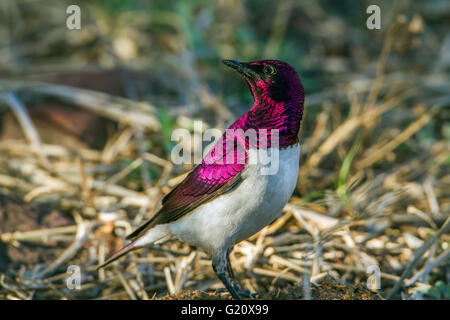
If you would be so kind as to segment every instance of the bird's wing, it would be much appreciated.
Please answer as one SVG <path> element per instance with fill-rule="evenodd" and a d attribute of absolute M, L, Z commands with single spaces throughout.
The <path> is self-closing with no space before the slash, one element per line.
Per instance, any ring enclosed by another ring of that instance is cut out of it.
<path fill-rule="evenodd" d="M 185 179 L 168 194 L 162 199 L 162 207 L 155 216 L 131 233 L 127 238 L 134 240 L 151 228 L 156 225 L 169 223 L 177 220 L 190 212 L 199 206 L 235 188 L 242 180 L 241 174 L 247 163 L 248 157 L 245 146 L 245 140 L 235 137 L 231 147 L 226 143 L 231 141 L 224 134 L 214 147 L 205 157 L 202 162 L 191 171 Z M 222 146 L 222 148 L 217 148 L 217 146 Z"/>

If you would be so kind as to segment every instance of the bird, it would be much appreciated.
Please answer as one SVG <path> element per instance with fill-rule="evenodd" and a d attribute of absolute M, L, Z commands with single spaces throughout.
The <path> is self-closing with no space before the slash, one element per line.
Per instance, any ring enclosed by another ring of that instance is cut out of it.
<path fill-rule="evenodd" d="M 294 192 L 297 182 L 300 157 L 299 131 L 303 115 L 304 91 L 300 78 L 294 67 L 287 63 L 279 60 L 263 60 L 247 62 L 241 62 L 233 60 L 222 60 L 224 64 L 238 72 L 245 80 L 252 94 L 254 102 L 250 109 L 229 126 L 214 146 L 181 182 L 163 197 L 161 208 L 148 220 L 126 237 L 130 242 L 104 262 L 97 268 L 102 268 L 131 251 L 140 248 L 153 245 L 175 238 L 210 253 L 214 272 L 234 299 L 241 299 L 241 296 L 248 296 L 245 290 L 241 290 L 236 280 L 230 262 L 229 255 L 235 244 L 247 239 L 281 216 L 283 208 Z"/>

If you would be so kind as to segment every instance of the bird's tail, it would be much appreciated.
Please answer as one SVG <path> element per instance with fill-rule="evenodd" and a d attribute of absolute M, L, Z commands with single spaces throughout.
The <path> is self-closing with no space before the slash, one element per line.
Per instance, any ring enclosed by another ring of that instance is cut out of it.
<path fill-rule="evenodd" d="M 120 258 L 121 257 L 131 251 L 138 248 L 135 246 L 136 242 L 137 241 L 132 241 L 132 242 L 125 246 L 121 249 L 115 253 L 102 264 L 96 268 L 98 269 L 97 270 L 104 267 Z"/>

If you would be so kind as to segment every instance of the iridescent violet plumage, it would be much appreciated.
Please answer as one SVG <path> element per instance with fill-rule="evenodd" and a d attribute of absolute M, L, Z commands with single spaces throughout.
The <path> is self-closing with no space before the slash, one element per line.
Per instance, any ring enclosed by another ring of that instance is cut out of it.
<path fill-rule="evenodd" d="M 255 130 L 258 135 L 262 132 L 267 136 L 262 147 L 271 148 L 272 129 L 279 130 L 279 138 L 278 145 L 281 150 L 298 142 L 298 133 L 303 113 L 304 94 L 301 82 L 295 69 L 288 64 L 278 60 L 264 60 L 254 62 L 240 63 L 257 71 L 268 65 L 275 65 L 277 74 L 267 79 L 262 78 L 256 79 L 246 78 L 252 92 L 254 99 L 253 107 L 239 118 L 232 124 L 198 166 L 176 187 L 163 199 L 161 211 L 146 224 L 131 234 L 128 238 L 132 239 L 146 229 L 158 224 L 167 223 L 177 219 L 200 204 L 211 199 L 221 193 L 227 191 L 240 181 L 238 177 L 245 167 L 247 162 L 247 150 L 251 147 L 248 142 L 237 134 L 237 139 L 229 144 L 227 132 L 240 129 L 244 132 L 250 129 Z M 224 150 L 219 158 L 214 153 L 218 150 Z M 231 163 L 225 159 L 228 155 L 232 159 Z M 253 147 L 259 147 L 260 138 L 256 140 L 258 145 Z M 227 149 L 230 144 L 232 149 Z"/>
<path fill-rule="evenodd" d="M 230 128 L 242 128 L 243 130 L 254 129 L 258 131 L 264 130 L 268 130 L 269 138 L 271 129 L 278 129 L 280 138 L 279 147 L 284 148 L 298 142 L 298 134 L 303 113 L 304 93 L 303 87 L 297 73 L 293 67 L 286 63 L 278 60 L 264 60 L 255 62 L 243 63 L 252 68 L 263 68 L 266 64 L 274 65 L 278 72 L 270 79 L 259 79 L 255 81 L 251 79 L 246 79 L 252 92 L 254 99 L 254 103 L 252 108 L 238 119 Z M 270 138 L 268 146 L 270 147 Z"/>

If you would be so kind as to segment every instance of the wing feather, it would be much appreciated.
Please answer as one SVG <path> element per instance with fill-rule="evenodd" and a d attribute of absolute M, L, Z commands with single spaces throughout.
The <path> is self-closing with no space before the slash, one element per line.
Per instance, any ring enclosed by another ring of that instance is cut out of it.
<path fill-rule="evenodd" d="M 226 152 L 218 153 L 214 147 L 205 157 L 202 162 L 191 171 L 182 182 L 167 194 L 162 201 L 162 208 L 151 219 L 131 233 L 127 238 L 134 240 L 151 228 L 155 225 L 169 223 L 177 220 L 203 204 L 235 188 L 242 180 L 242 173 L 247 163 L 247 152 L 244 144 L 239 143 L 239 138 L 232 149 L 228 148 Z M 225 133 L 219 141 L 215 145 L 224 148 L 227 142 Z M 228 159 L 233 159 L 232 163 L 227 163 Z"/>

